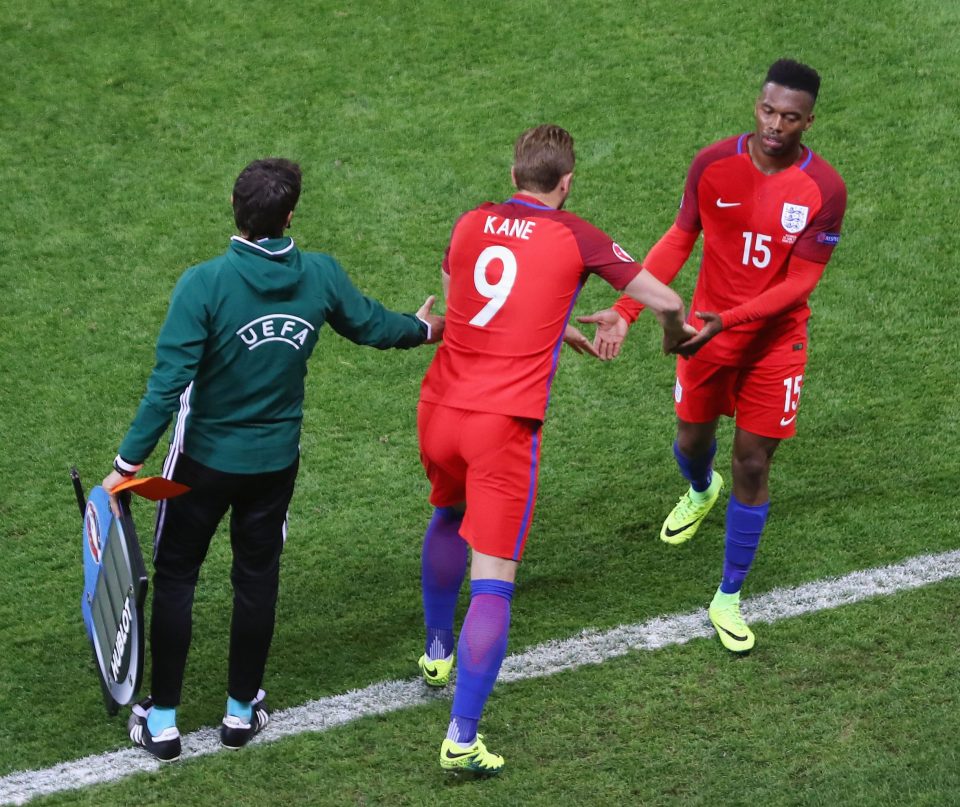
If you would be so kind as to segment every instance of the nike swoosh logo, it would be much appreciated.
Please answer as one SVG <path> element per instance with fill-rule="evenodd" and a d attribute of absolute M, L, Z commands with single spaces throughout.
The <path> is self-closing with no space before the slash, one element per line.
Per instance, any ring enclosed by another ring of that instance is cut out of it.
<path fill-rule="evenodd" d="M 737 202 L 724 202 L 718 198 L 716 202 L 717 207 L 723 208 L 730 207 L 739 206 L 743 203 Z"/>
<path fill-rule="evenodd" d="M 690 527 L 696 524 L 702 517 L 694 520 L 690 522 L 675 530 L 668 528 L 665 529 L 665 533 L 668 537 L 672 537 L 686 530 Z"/>
<path fill-rule="evenodd" d="M 796 415 L 794 415 L 789 418 L 781 418 L 780 424 L 783 428 L 789 425 L 796 419 Z"/>
<path fill-rule="evenodd" d="M 748 637 L 746 635 L 740 636 L 730 631 L 723 627 L 718 625 L 717 627 L 732 638 L 737 641 L 746 641 Z"/>
<path fill-rule="evenodd" d="M 427 676 L 431 678 L 436 678 L 440 672 L 437 670 L 424 667 L 424 672 Z"/>
<path fill-rule="evenodd" d="M 468 750 L 467 752 L 451 754 L 448 748 L 445 752 L 445 758 L 449 760 L 454 760 L 469 756 L 474 752 Z"/>

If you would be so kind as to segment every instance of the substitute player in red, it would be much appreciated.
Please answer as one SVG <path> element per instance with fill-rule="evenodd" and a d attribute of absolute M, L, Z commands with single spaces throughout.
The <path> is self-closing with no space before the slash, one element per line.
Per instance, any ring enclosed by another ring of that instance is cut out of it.
<path fill-rule="evenodd" d="M 504 203 L 486 203 L 462 215 L 455 225 L 441 269 L 447 305 L 445 337 L 423 381 L 418 416 L 421 457 L 431 485 L 430 502 L 437 508 L 425 534 L 422 558 L 422 585 L 427 637 L 419 664 L 428 685 L 446 685 L 453 665 L 455 606 L 467 566 L 468 546 L 472 549 L 470 605 L 457 644 L 457 681 L 448 733 L 440 748 L 440 767 L 495 775 L 503 768 L 503 757 L 487 751 L 476 727 L 505 655 L 515 577 L 532 519 L 537 489 L 542 423 L 568 321 L 579 291 L 592 272 L 654 311 L 664 330 L 664 349 L 670 351 L 697 332 L 684 322 L 684 306 L 679 296 L 643 269 L 606 234 L 562 208 L 570 190 L 574 166 L 573 139 L 558 126 L 542 125 L 524 132 L 516 142 L 512 178 L 518 192 Z"/>
<path fill-rule="evenodd" d="M 768 474 L 779 441 L 794 435 L 807 358 L 808 297 L 821 277 L 839 239 L 847 193 L 838 172 L 800 141 L 812 124 L 821 77 L 810 67 L 785 58 L 770 66 L 755 106 L 756 131 L 722 140 L 699 151 L 689 170 L 680 209 L 673 225 L 647 255 L 642 266 L 668 284 L 688 258 L 701 230 L 704 235 L 703 257 L 690 311 L 704 324 L 699 334 L 680 347 L 675 395 L 678 430 L 674 451 L 680 471 L 691 485 L 662 525 L 661 540 L 676 545 L 691 539 L 719 496 L 724 481 L 712 468 L 719 416 L 736 416 L 732 463 L 733 489 L 727 509 L 725 555 L 722 581 L 708 612 L 724 646 L 734 652 L 748 652 L 756 639 L 740 614 L 740 590 L 755 555 L 769 509 Z M 642 306 L 623 296 L 612 309 L 581 319 L 599 323 L 596 344 L 602 358 L 613 358 Z"/>

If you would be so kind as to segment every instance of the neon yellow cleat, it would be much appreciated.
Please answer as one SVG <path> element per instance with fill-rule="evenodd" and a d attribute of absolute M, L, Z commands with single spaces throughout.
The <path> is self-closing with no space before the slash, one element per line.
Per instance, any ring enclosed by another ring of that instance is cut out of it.
<path fill-rule="evenodd" d="M 504 769 L 504 758 L 487 750 L 483 742 L 483 736 L 478 734 L 474 743 L 468 747 L 461 747 L 448 738 L 443 741 L 440 751 L 440 765 L 442 769 L 449 771 L 466 771 L 485 776 L 493 776 L 498 774 Z"/>
<path fill-rule="evenodd" d="M 445 687 L 449 682 L 454 662 L 454 658 L 453 654 L 443 659 L 432 660 L 425 654 L 418 659 L 418 664 L 426 684 L 433 687 Z"/>
<path fill-rule="evenodd" d="M 661 540 L 672 545 L 679 545 L 693 538 L 702 521 L 715 504 L 723 487 L 723 478 L 714 470 L 710 486 L 706 492 L 709 497 L 704 501 L 699 503 L 692 498 L 692 487 L 686 491 L 663 523 L 660 535 Z"/>
<path fill-rule="evenodd" d="M 755 646 L 755 636 L 743 619 L 740 612 L 740 593 L 726 594 L 718 590 L 711 603 L 708 610 L 709 617 L 717 632 L 724 647 L 732 652 L 741 654 L 749 652 Z"/>

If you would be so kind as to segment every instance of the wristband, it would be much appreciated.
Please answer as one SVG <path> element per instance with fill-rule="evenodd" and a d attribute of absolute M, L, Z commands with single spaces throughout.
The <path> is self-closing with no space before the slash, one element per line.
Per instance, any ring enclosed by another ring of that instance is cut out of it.
<path fill-rule="evenodd" d="M 142 468 L 142 464 L 133 464 L 126 461 L 118 454 L 114 460 L 113 467 L 116 472 L 125 477 L 133 477 Z"/>
<path fill-rule="evenodd" d="M 429 342 L 432 336 L 432 328 L 429 322 L 423 318 L 418 315 L 415 315 L 417 320 L 421 323 L 426 327 L 426 336 L 425 341 Z"/>

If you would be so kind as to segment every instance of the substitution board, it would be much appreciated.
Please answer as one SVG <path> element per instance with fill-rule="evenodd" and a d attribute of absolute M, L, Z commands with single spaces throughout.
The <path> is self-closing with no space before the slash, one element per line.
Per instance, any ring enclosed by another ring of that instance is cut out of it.
<path fill-rule="evenodd" d="M 108 491 L 99 486 L 93 488 L 88 499 L 84 498 L 78 474 L 74 468 L 71 474 L 83 518 L 84 588 L 81 603 L 83 619 L 92 648 L 107 712 L 114 716 L 121 706 L 133 703 L 141 685 L 145 647 L 143 612 L 148 580 L 130 509 L 130 493 L 122 493 L 117 497 L 120 513 L 119 519 L 110 511 Z"/>

